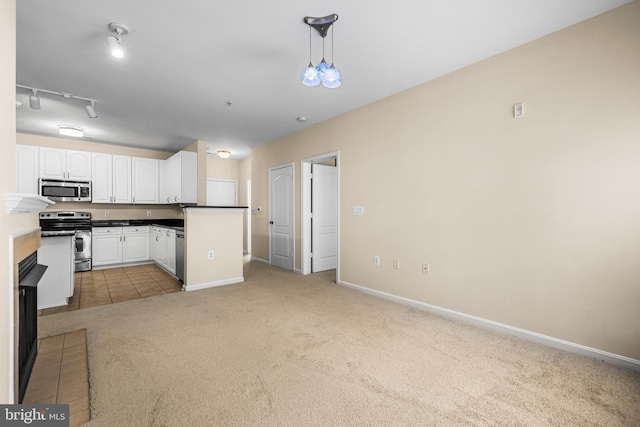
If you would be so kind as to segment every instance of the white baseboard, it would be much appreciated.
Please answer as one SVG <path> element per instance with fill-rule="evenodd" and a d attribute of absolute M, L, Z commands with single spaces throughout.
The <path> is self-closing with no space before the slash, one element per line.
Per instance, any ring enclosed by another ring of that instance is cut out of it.
<path fill-rule="evenodd" d="M 269 264 L 269 262 L 270 261 L 259 258 L 258 258 L 251 256 L 250 260 L 253 261 L 259 262 L 267 264 Z"/>
<path fill-rule="evenodd" d="M 635 359 L 593 348 L 526 330 L 448 309 L 398 296 L 340 280 L 338 284 L 350 288 L 375 296 L 396 302 L 449 318 L 482 327 L 513 335 L 559 349 L 605 361 L 612 364 L 640 371 L 640 360 Z"/>
<path fill-rule="evenodd" d="M 147 260 L 149 261 L 144 261 L 125 263 L 116 264 L 112 264 L 96 266 L 92 266 L 92 270 L 98 270 L 116 268 L 135 266 L 139 265 L 143 265 L 154 264 L 154 260 Z"/>
<path fill-rule="evenodd" d="M 201 290 L 214 287 L 227 285 L 244 282 L 244 277 L 238 277 L 217 281 L 204 283 L 192 285 L 183 285 L 182 289 L 187 292 Z"/>

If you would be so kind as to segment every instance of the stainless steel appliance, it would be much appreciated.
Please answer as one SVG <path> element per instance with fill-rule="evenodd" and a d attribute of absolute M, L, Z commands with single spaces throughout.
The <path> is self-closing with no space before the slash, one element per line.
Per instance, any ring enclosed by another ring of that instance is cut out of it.
<path fill-rule="evenodd" d="M 84 271 L 89 271 L 92 269 L 91 256 L 91 214 L 87 212 L 59 211 L 57 212 L 42 212 L 39 214 L 42 237 L 61 236 L 67 235 L 74 237 L 73 252 L 75 272 Z"/>
<path fill-rule="evenodd" d="M 184 230 L 180 230 L 179 227 L 176 231 L 176 276 L 184 282 Z"/>
<path fill-rule="evenodd" d="M 92 200 L 91 187 L 92 189 L 91 181 L 72 181 L 47 179 L 39 178 L 39 195 L 40 195 L 54 201 L 71 202 L 80 202 L 85 201 L 89 202 Z"/>

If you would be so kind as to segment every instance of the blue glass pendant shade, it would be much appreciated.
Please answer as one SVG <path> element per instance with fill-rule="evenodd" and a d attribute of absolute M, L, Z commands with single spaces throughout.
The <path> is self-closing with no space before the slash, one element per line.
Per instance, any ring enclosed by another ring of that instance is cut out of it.
<path fill-rule="evenodd" d="M 303 72 L 302 75 L 302 83 L 306 86 L 312 87 L 318 85 L 321 81 L 319 77 L 317 69 L 310 62 L 309 65 Z"/>
<path fill-rule="evenodd" d="M 323 58 L 321 62 L 316 68 L 320 81 L 322 81 L 325 79 L 325 75 L 326 71 L 330 68 L 329 66 Z"/>
<path fill-rule="evenodd" d="M 324 78 L 322 81 L 323 85 L 328 88 L 336 88 L 340 86 L 342 80 L 340 72 L 335 68 L 332 63 L 331 67 L 324 72 Z"/>

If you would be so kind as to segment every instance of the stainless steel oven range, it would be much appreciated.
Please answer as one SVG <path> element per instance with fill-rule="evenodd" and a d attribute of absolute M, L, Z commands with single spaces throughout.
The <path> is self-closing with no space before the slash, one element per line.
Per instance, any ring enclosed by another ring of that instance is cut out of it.
<path fill-rule="evenodd" d="M 59 211 L 57 212 L 41 212 L 39 215 L 42 238 L 53 236 L 62 236 L 66 235 L 74 237 L 74 252 L 73 256 L 74 260 L 74 272 L 89 271 L 92 269 L 91 255 L 91 214 L 87 212 Z"/>

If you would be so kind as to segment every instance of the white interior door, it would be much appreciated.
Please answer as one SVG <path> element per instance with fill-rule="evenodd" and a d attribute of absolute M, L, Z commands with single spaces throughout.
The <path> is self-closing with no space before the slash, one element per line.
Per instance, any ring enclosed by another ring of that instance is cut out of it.
<path fill-rule="evenodd" d="M 289 165 L 282 167 L 274 168 L 270 169 L 270 261 L 272 265 L 293 271 L 293 166 Z"/>
<path fill-rule="evenodd" d="M 335 269 L 337 265 L 337 249 L 338 243 L 337 236 L 338 226 L 337 167 L 313 164 L 312 171 L 312 273 Z"/>

